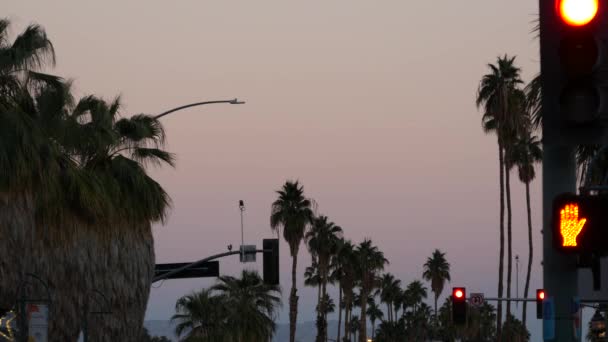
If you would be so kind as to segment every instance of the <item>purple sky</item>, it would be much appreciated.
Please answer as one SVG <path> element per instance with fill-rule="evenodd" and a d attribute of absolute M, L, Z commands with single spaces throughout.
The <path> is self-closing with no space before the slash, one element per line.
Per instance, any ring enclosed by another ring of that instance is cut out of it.
<path fill-rule="evenodd" d="M 318 201 L 319 211 L 344 228 L 346 237 L 356 242 L 370 236 L 391 262 L 387 269 L 406 283 L 421 277 L 422 265 L 435 247 L 447 252 L 453 282 L 446 287 L 465 285 L 469 291 L 496 296 L 498 241 L 498 167 L 495 137 L 483 135 L 474 99 L 479 79 L 499 54 L 517 55 L 526 81 L 538 71 L 538 45 L 530 32 L 537 12 L 535 1 L 470 0 L 466 1 L 218 1 L 110 1 L 84 2 L 76 0 L 56 2 L 11 1 L 4 11 L 18 33 L 28 22 L 42 23 L 56 47 L 58 63 L 54 72 L 74 79 L 79 95 L 95 93 L 109 98 L 121 93 L 124 103 L 123 114 L 157 113 L 176 106 L 203 100 L 238 98 L 247 101 L 246 106 L 216 105 L 191 109 L 163 118 L 168 136 L 168 149 L 178 154 L 177 168 L 151 171 L 173 198 L 174 206 L 166 226 L 155 226 L 157 262 L 186 262 L 223 251 L 230 242 L 236 246 L 240 241 L 238 199 L 246 201 L 246 241 L 260 245 L 263 238 L 272 236 L 269 226 L 270 205 L 278 188 L 288 179 L 300 179 L 307 195 Z M 213 283 L 205 280 L 170 280 L 152 291 L 147 319 L 168 319 L 179 296 Z M 527 243 L 524 192 L 514 173 L 514 254 L 521 255 L 520 294 L 527 260 Z M 533 218 L 536 253 L 531 289 L 540 288 L 540 181 L 532 184 Z M 313 320 L 315 289 L 300 289 L 300 320 Z M 282 244 L 281 281 L 287 295 L 290 285 L 288 248 Z M 222 274 L 235 274 L 243 267 L 234 259 L 220 261 Z M 300 256 L 300 278 L 310 259 L 303 247 Z M 537 329 L 541 322 L 534 320 L 531 327 Z M 279 319 L 287 321 L 287 310 Z"/>

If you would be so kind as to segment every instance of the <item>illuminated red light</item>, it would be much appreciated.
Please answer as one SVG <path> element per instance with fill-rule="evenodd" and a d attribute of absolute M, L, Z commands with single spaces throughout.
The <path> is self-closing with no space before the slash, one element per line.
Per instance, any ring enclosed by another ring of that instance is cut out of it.
<path fill-rule="evenodd" d="M 464 294 L 462 290 L 458 289 L 459 290 L 455 290 L 454 295 L 457 298 L 462 298 Z"/>
<path fill-rule="evenodd" d="M 545 294 L 544 290 L 537 290 L 537 299 L 544 300 L 545 298 Z"/>
<path fill-rule="evenodd" d="M 560 16 L 565 23 L 571 26 L 584 26 L 593 20 L 597 14 L 599 6 L 599 0 L 558 0 L 558 7 Z"/>

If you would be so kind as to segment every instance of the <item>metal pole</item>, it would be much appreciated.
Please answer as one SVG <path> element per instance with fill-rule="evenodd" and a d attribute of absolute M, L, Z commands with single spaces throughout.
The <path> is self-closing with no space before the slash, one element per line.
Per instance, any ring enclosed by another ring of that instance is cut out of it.
<path fill-rule="evenodd" d="M 554 298 L 556 323 L 555 339 L 546 341 L 561 342 L 570 342 L 574 340 L 574 326 L 572 322 L 571 301 L 577 294 L 577 279 L 578 275 L 575 256 L 564 255 L 557 252 L 553 246 L 553 232 L 551 228 L 552 214 L 552 202 L 554 197 L 560 193 L 576 191 L 576 173 L 574 148 L 569 146 L 560 146 L 556 144 L 545 144 L 543 158 L 543 277 L 544 287 L 548 296 Z"/>
<path fill-rule="evenodd" d="M 244 254 L 244 229 L 243 212 L 245 211 L 245 207 L 243 199 L 239 201 L 239 205 L 241 224 L 241 236 L 242 240 L 240 249 L 241 251 L 241 260 L 239 261 L 243 262 L 245 261 Z"/>
<path fill-rule="evenodd" d="M 515 256 L 516 266 L 516 297 L 519 297 L 519 283 L 518 279 L 519 273 L 519 256 L 517 255 Z M 518 303 L 520 302 L 516 302 L 516 307 L 518 307 Z"/>

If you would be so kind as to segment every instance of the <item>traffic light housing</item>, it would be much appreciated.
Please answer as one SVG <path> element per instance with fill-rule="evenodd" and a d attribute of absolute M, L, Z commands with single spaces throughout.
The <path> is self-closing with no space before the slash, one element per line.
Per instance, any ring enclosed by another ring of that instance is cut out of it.
<path fill-rule="evenodd" d="M 536 315 L 537 319 L 542 319 L 543 317 L 543 302 L 545 298 L 545 293 L 544 289 L 537 289 L 536 292 Z"/>
<path fill-rule="evenodd" d="M 271 285 L 279 285 L 279 239 L 263 239 L 263 277 L 264 283 Z"/>
<path fill-rule="evenodd" d="M 553 242 L 556 249 L 563 253 L 586 254 L 601 254 L 608 251 L 608 228 L 608 197 L 599 195 L 595 196 L 586 195 L 562 194 L 554 198 L 552 216 Z"/>
<path fill-rule="evenodd" d="M 452 291 L 452 315 L 453 323 L 457 325 L 462 325 L 466 324 L 467 309 L 466 288 L 462 287 L 454 287 Z"/>
<path fill-rule="evenodd" d="M 608 40 L 608 3 L 597 0 L 540 0 L 540 20 L 541 66 L 543 139 L 545 143 L 573 145 L 601 143 L 607 130 L 608 118 L 608 99 L 607 74 L 599 69 L 606 64 L 606 44 Z"/>

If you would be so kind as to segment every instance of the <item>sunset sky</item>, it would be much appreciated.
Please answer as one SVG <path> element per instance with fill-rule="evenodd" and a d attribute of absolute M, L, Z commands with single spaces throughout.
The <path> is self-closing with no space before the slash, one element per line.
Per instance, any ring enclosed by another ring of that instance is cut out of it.
<path fill-rule="evenodd" d="M 96 94 L 109 98 L 122 95 L 124 116 L 142 113 L 153 114 L 191 102 L 235 98 L 248 102 L 244 105 L 211 105 L 178 112 L 163 118 L 168 138 L 167 149 L 177 154 L 177 167 L 150 171 L 174 199 L 168 222 L 154 227 L 157 262 L 187 262 L 225 251 L 228 244 L 240 244 L 239 199 L 245 200 L 245 243 L 261 245 L 261 239 L 273 236 L 269 227 L 270 205 L 284 181 L 299 179 L 304 185 L 306 195 L 315 199 L 320 212 L 345 229 L 345 237 L 356 243 L 369 236 L 391 262 L 387 269 L 406 284 L 421 277 L 423 263 L 436 247 L 447 253 L 453 281 L 445 287 L 440 304 L 452 286 L 466 286 L 468 291 L 496 296 L 498 260 L 498 151 L 495 137 L 484 135 L 474 100 L 480 78 L 500 54 L 514 55 L 526 81 L 539 71 L 538 43 L 532 30 L 537 13 L 537 2 L 528 0 L 406 1 L 337 0 L 279 1 L 68 1 L 7 1 L 2 14 L 12 21 L 15 35 L 32 21 L 44 26 L 57 51 L 57 67 L 51 72 L 74 79 L 78 95 Z M 214 279 L 168 280 L 152 291 L 146 319 L 169 319 L 177 297 L 212 284 Z M 520 255 L 520 296 L 523 291 L 527 258 L 527 232 L 524 189 L 514 172 L 512 197 L 514 201 L 514 254 Z M 540 181 L 531 184 L 535 253 L 531 290 L 541 287 Z M 303 288 L 302 275 L 311 258 L 302 245 L 299 258 L 300 320 L 313 321 L 316 289 Z M 286 243 L 281 244 L 282 296 L 288 304 L 290 257 Z M 261 263 L 241 265 L 236 258 L 221 260 L 221 274 L 237 274 L 244 266 L 261 269 Z M 530 327 L 536 334 L 541 321 L 530 319 Z M 279 321 L 287 322 L 288 311 L 282 311 Z"/>

